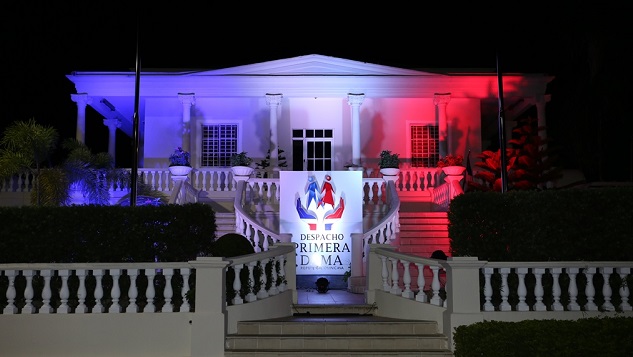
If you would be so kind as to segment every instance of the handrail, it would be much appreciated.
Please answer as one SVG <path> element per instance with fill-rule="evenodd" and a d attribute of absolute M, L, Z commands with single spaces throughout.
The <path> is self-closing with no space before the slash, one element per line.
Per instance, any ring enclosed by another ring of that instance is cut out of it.
<path fill-rule="evenodd" d="M 180 205 L 188 203 L 194 203 L 198 201 L 199 191 L 194 188 L 189 182 L 188 178 L 178 179 L 171 178 L 174 180 L 174 185 L 169 200 L 169 204 L 178 204 Z"/>
<path fill-rule="evenodd" d="M 285 264 L 290 257 L 294 267 L 294 256 L 295 248 L 293 244 L 280 244 L 267 251 L 250 254 L 232 258 L 224 258 L 235 271 L 234 277 L 231 285 L 236 295 L 232 302 L 235 305 L 239 305 L 245 302 L 252 302 L 276 295 L 287 290 L 295 290 L 296 283 L 293 272 L 286 271 Z M 271 270 L 270 280 L 270 289 L 265 289 L 268 277 L 263 273 L 260 278 L 259 290 L 256 291 L 254 281 L 246 287 L 247 291 L 244 299 L 239 295 L 242 288 L 240 271 L 245 267 L 249 270 L 249 280 L 254 280 L 254 270 L 255 266 L 260 265 L 264 266 L 269 262 L 275 263 L 276 267 Z M 292 275 L 287 278 L 287 274 Z"/>
<path fill-rule="evenodd" d="M 400 201 L 395 183 L 391 180 L 386 182 L 387 187 L 386 192 L 387 196 L 387 200 L 386 202 L 389 206 L 387 213 L 371 228 L 363 234 L 363 240 L 365 244 L 375 243 L 382 244 L 387 243 L 388 240 L 394 237 L 399 230 L 399 215 Z"/>
<path fill-rule="evenodd" d="M 236 232 L 244 236 L 251 241 L 256 252 L 268 251 L 271 242 L 273 243 L 285 241 L 289 239 L 282 239 L 279 232 L 276 232 L 261 226 L 260 224 L 253 219 L 245 207 L 247 194 L 246 189 L 247 187 L 252 188 L 245 180 L 238 182 L 234 202 Z"/>

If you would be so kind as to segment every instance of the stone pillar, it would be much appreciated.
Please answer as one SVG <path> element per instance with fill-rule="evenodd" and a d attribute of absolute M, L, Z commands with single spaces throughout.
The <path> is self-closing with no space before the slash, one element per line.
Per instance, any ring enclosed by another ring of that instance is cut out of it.
<path fill-rule="evenodd" d="M 449 337 L 449 346 L 453 346 L 453 336 L 455 328 L 462 325 L 468 325 L 483 321 L 483 316 L 480 306 L 480 301 L 479 270 L 488 262 L 478 260 L 478 257 L 448 257 L 445 265 L 446 273 L 446 294 L 447 300 L 445 303 L 447 308 L 444 316 L 443 333 Z"/>
<path fill-rule="evenodd" d="M 360 107 L 365 98 L 364 93 L 348 93 L 348 103 L 351 107 L 352 112 L 351 113 L 352 142 L 352 164 L 361 166 L 361 159 L 360 136 Z"/>
<path fill-rule="evenodd" d="M 266 101 L 269 107 L 270 118 L 269 122 L 270 128 L 270 164 L 273 170 L 279 170 L 278 163 L 278 138 L 277 125 L 278 119 L 277 110 L 281 103 L 282 98 L 282 94 L 274 94 L 266 93 Z"/>
<path fill-rule="evenodd" d="M 85 143 L 85 118 L 86 106 L 92 103 L 92 98 L 87 95 L 87 93 L 80 93 L 76 94 L 71 94 L 71 98 L 77 105 L 77 111 L 76 140 L 82 143 Z"/>
<path fill-rule="evenodd" d="M 447 105 L 450 101 L 451 97 L 451 93 L 434 93 L 434 104 L 437 108 L 437 119 L 439 130 L 439 154 L 441 158 L 449 154 L 449 150 L 454 148 L 449 147 L 448 138 L 448 123 L 446 109 Z"/>
<path fill-rule="evenodd" d="M 108 127 L 109 131 L 108 150 L 109 155 L 112 157 L 114 164 L 117 156 L 115 156 L 116 152 L 116 129 L 121 126 L 121 120 L 114 118 L 116 119 L 104 119 L 103 121 L 104 125 Z"/>
<path fill-rule="evenodd" d="M 191 129 L 190 125 L 191 113 L 191 108 L 195 103 L 195 95 L 192 93 L 179 93 L 178 98 L 182 106 L 182 145 L 183 149 L 191 152 L 195 152 L 191 146 Z"/>
<path fill-rule="evenodd" d="M 220 356 L 224 355 L 225 331 L 228 321 L 225 312 L 225 303 L 223 294 L 218 293 L 224 285 L 225 272 L 229 263 L 228 261 L 224 261 L 222 257 L 199 257 L 194 261 L 189 262 L 192 268 L 196 270 L 196 284 L 195 299 L 196 303 L 195 310 L 191 318 L 191 357 L 216 356 Z"/>

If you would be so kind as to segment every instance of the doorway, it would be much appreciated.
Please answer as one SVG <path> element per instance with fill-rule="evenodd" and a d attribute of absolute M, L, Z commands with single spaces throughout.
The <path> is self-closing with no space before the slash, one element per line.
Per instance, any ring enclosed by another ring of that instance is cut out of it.
<path fill-rule="evenodd" d="M 333 129 L 292 129 L 292 136 L 293 171 L 328 171 L 332 170 L 332 153 Z"/>

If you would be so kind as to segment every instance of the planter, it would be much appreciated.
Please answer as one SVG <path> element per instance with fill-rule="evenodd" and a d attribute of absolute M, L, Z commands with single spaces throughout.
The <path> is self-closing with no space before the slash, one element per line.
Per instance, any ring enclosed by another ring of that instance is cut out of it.
<path fill-rule="evenodd" d="M 399 168 L 381 168 L 380 171 L 383 176 L 396 176 L 399 174 L 400 170 Z"/>
<path fill-rule="evenodd" d="M 353 166 L 346 166 L 347 170 L 350 171 L 363 171 L 364 169 L 364 167 L 360 165 L 356 166 L 352 165 Z"/>
<path fill-rule="evenodd" d="M 462 175 L 466 168 L 463 166 L 444 166 L 446 167 L 442 167 L 442 171 L 447 175 L 451 176 Z"/>
<path fill-rule="evenodd" d="M 383 180 L 388 181 L 392 181 L 395 183 L 399 178 L 400 169 L 398 168 L 381 168 L 380 171 L 382 175 Z"/>
<path fill-rule="evenodd" d="M 191 171 L 193 167 L 187 166 L 169 166 L 169 169 L 173 177 L 174 176 L 184 176 L 188 175 Z"/>
<path fill-rule="evenodd" d="M 246 166 L 232 166 L 231 169 L 235 177 L 236 176 L 250 176 L 254 170 L 252 167 Z"/>

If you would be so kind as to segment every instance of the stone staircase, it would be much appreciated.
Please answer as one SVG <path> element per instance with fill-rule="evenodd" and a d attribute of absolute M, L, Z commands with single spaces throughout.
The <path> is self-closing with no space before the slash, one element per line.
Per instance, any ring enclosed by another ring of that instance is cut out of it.
<path fill-rule="evenodd" d="M 400 211 L 400 225 L 396 240 L 392 244 L 397 246 L 400 252 L 428 258 L 437 250 L 442 250 L 447 256 L 449 253 L 450 242 L 448 234 L 448 220 L 446 212 L 426 212 Z"/>
<path fill-rule="evenodd" d="M 376 307 L 371 305 L 349 305 L 345 304 L 327 305 L 306 305 L 293 305 L 294 316 L 267 320 L 239 321 L 236 333 L 227 335 L 224 355 L 228 357 L 257 356 L 403 356 L 453 357 L 453 354 L 448 346 L 448 338 L 439 332 L 437 321 L 404 320 L 375 316 Z M 400 226 L 396 240 L 391 243 L 398 246 L 399 251 L 426 257 L 430 257 L 435 250 L 442 250 L 448 254 L 449 242 L 447 225 L 448 221 L 446 212 L 420 212 L 418 203 L 400 208 Z M 217 236 L 235 232 L 235 216 L 232 211 L 218 209 L 216 213 Z M 372 215 L 363 217 L 367 221 Z"/>
<path fill-rule="evenodd" d="M 228 233 L 236 233 L 235 218 L 235 212 L 215 212 L 216 222 L 216 235 L 218 238 Z"/>
<path fill-rule="evenodd" d="M 375 316 L 370 313 L 375 309 L 370 305 L 344 307 L 340 305 L 335 307 L 311 305 L 295 307 L 301 311 L 290 317 L 257 321 L 242 321 L 238 323 L 237 333 L 228 335 L 226 339 L 225 356 L 239 357 L 254 356 L 400 356 L 410 357 L 417 356 L 440 357 L 454 356 L 448 347 L 448 340 L 446 336 L 438 332 L 437 322 L 431 321 L 404 320 Z"/>

